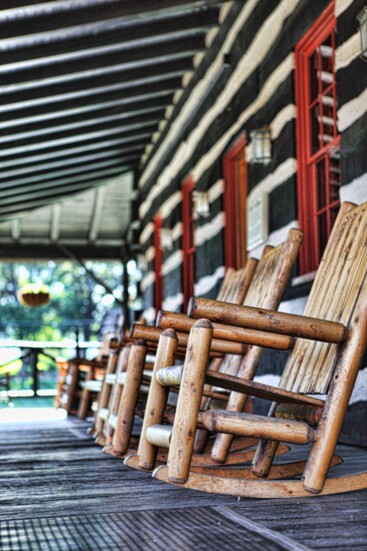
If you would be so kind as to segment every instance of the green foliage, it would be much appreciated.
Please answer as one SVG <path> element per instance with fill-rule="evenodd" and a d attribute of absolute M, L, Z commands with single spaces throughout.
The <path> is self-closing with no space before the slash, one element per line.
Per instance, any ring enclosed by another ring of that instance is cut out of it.
<path fill-rule="evenodd" d="M 58 262 L 50 262 L 21 264 L 9 263 L 3 263 L 0 267 L 0 338 L 6 338 L 32 340 L 44 340 L 59 341 L 63 339 L 75 339 L 75 328 L 80 330 L 80 338 L 84 340 L 97 339 L 100 325 L 104 316 L 109 308 L 116 306 L 113 296 L 107 294 L 103 287 L 96 284 L 79 264 L 70 261 Z M 121 298 L 122 294 L 121 282 L 122 276 L 120 263 L 93 263 L 92 268 L 95 274 L 108 285 L 115 290 L 116 297 Z M 51 296 L 51 301 L 46 306 L 35 308 L 26 308 L 18 303 L 17 292 L 26 288 L 27 292 L 48 291 Z"/>
<path fill-rule="evenodd" d="M 105 282 L 108 287 L 114 290 L 114 296 L 108 294 L 103 286 L 96 283 L 81 265 L 68 260 L 61 262 L 52 261 L 20 264 L 14 263 L 0 263 L 0 338 L 43 342 L 48 341 L 61 342 L 68 339 L 75 339 L 77 330 L 80 341 L 99 340 L 102 320 L 109 309 L 119 307 L 113 296 L 121 300 L 123 295 L 122 280 L 122 265 L 118 262 L 88 263 L 87 268 L 92 270 L 99 280 Z M 6 373 L 11 373 L 11 390 L 24 390 L 31 389 L 33 384 L 32 373 L 32 355 L 28 356 L 22 360 L 14 360 L 5 365 L 1 366 L 16 356 L 16 349 L 15 354 L 9 351 L 0 359 L 0 377 Z M 57 376 L 56 362 L 51 358 L 58 356 L 70 357 L 76 352 L 67 348 L 63 350 L 51 349 L 45 351 L 52 357 L 39 354 L 37 364 L 39 375 L 39 388 L 55 388 Z M 19 290 L 23 293 L 34 293 L 45 292 L 50 294 L 52 300 L 43 307 L 26 307 L 20 304 L 18 298 Z M 129 268 L 131 301 L 136 300 L 136 280 L 139 276 L 134 267 L 134 263 L 129 262 Z"/>

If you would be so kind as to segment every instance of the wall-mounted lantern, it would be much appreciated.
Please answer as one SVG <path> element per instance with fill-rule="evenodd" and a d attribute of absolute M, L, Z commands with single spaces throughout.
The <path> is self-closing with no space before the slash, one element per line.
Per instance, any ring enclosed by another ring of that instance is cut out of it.
<path fill-rule="evenodd" d="M 204 218 L 208 217 L 210 214 L 210 207 L 209 196 L 207 191 L 194 191 L 193 194 L 194 212 L 197 217 Z"/>
<path fill-rule="evenodd" d="M 148 269 L 148 263 L 146 258 L 144 254 L 138 254 L 137 257 L 137 261 L 139 268 L 143 271 L 147 271 Z"/>
<path fill-rule="evenodd" d="M 364 7 L 358 15 L 357 18 L 359 22 L 360 37 L 361 43 L 361 58 L 366 61 L 367 61 L 367 6 L 364 6 Z"/>
<path fill-rule="evenodd" d="M 252 161 L 253 163 L 265 165 L 270 163 L 272 158 L 271 153 L 271 132 L 269 127 L 265 127 L 255 130 L 250 133 L 252 145 Z"/>
<path fill-rule="evenodd" d="M 173 242 L 172 229 L 167 227 L 162 227 L 161 230 L 161 236 L 160 234 L 161 242 L 161 246 L 163 250 L 171 250 L 173 247 Z"/>

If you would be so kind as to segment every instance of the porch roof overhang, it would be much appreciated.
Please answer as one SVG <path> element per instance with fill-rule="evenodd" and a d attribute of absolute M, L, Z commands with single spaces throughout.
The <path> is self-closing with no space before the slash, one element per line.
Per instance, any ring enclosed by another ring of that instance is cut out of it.
<path fill-rule="evenodd" d="M 64 257 L 66 247 L 79 257 L 90 258 L 120 257 L 132 221 L 136 216 L 139 200 L 134 182 L 140 166 L 167 121 L 167 109 L 171 109 L 182 89 L 184 74 L 193 70 L 196 56 L 205 51 L 207 31 L 218 25 L 219 13 L 224 0 L 135 0 L 2 0 L 0 10 L 0 98 L 0 248 L 3 258 Z"/>

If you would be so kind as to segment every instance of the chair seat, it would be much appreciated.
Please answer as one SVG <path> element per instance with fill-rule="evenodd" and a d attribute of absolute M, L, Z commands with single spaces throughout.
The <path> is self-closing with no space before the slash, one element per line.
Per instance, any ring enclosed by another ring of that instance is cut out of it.
<path fill-rule="evenodd" d="M 107 384 L 112 385 L 114 385 L 116 380 L 116 374 L 114 373 L 110 373 L 112 374 L 107 374 L 105 379 Z"/>
<path fill-rule="evenodd" d="M 228 390 L 233 391 L 245 392 L 256 397 L 274 401 L 280 403 L 292 403 L 316 406 L 323 406 L 325 401 L 314 397 L 300 394 L 260 383 L 221 373 L 219 373 L 209 370 L 206 374 L 205 381 L 212 385 L 220 385 Z"/>
<path fill-rule="evenodd" d="M 86 381 L 81 383 L 81 387 L 85 390 L 88 390 L 92 392 L 100 392 L 102 388 L 102 381 L 96 380 L 92 380 L 90 381 Z"/>
<path fill-rule="evenodd" d="M 106 420 L 108 417 L 109 412 L 108 408 L 103 408 L 99 410 L 98 415 L 101 419 Z"/>

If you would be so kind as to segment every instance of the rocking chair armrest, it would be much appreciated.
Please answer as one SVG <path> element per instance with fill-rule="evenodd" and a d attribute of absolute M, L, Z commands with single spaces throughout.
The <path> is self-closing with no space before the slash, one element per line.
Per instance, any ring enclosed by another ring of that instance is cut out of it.
<path fill-rule="evenodd" d="M 247 328 L 308 339 L 325 342 L 336 343 L 343 343 L 346 339 L 349 332 L 347 327 L 340 323 L 301 315 L 292 314 L 246 306 L 239 306 L 209 299 L 197 298 L 194 297 L 190 299 L 188 310 L 188 315 L 195 319 L 200 318 L 205 318 L 215 322 L 219 322 L 237 327 Z"/>
<path fill-rule="evenodd" d="M 71 360 L 70 359 L 70 363 L 75 363 L 78 367 L 82 367 L 82 366 L 101 369 L 105 369 L 108 363 L 100 360 L 93 359 L 95 360 L 89 360 L 81 358 L 76 358 Z"/>
<path fill-rule="evenodd" d="M 225 341 L 232 341 L 249 345 L 256 345 L 275 349 L 286 350 L 292 348 L 295 339 L 291 336 L 267 332 L 228 325 L 213 322 L 213 338 Z M 183 314 L 175 313 L 164 311 L 160 311 L 157 318 L 157 325 L 161 330 L 171 328 L 177 331 L 182 331 L 188 334 L 196 320 Z M 133 335 L 140 335 L 139 330 L 139 326 L 133 330 Z"/>
<path fill-rule="evenodd" d="M 213 386 L 237 392 L 243 393 L 275 402 L 285 404 L 294 404 L 318 406 L 324 407 L 324 400 L 311 396 L 289 391 L 276 387 L 234 376 L 209 370 L 206 373 L 205 382 Z"/>

